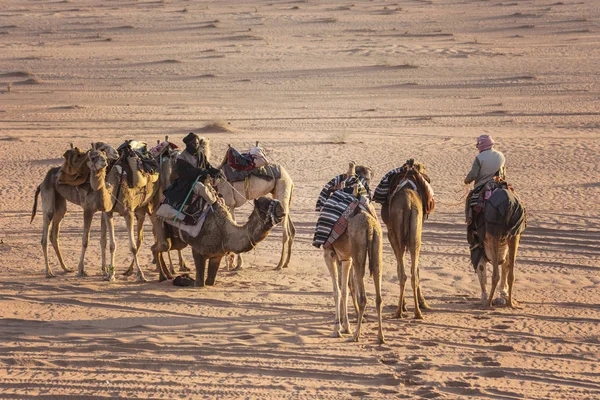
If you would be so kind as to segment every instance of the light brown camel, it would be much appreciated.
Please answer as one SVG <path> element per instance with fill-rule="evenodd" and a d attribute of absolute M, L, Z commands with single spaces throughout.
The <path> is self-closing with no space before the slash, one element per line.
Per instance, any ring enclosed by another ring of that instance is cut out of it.
<path fill-rule="evenodd" d="M 235 209 L 244 205 L 247 201 L 271 194 L 273 198 L 280 200 L 285 210 L 286 215 L 282 223 L 283 232 L 282 237 L 282 247 L 281 256 L 276 269 L 278 270 L 289 266 L 293 243 L 295 238 L 296 230 L 291 218 L 290 211 L 291 202 L 294 185 L 290 176 L 284 168 L 280 165 L 281 175 L 280 179 L 267 180 L 251 175 L 247 181 L 231 182 L 224 180 L 217 181 L 216 188 L 219 194 L 221 194 L 234 219 L 235 219 Z M 242 268 L 243 263 L 243 258 L 239 254 L 239 259 L 236 269 Z"/>
<path fill-rule="evenodd" d="M 184 237 L 171 239 L 174 248 L 183 248 L 182 243 L 191 245 L 196 268 L 196 274 L 195 287 L 202 287 L 214 284 L 221 260 L 228 252 L 242 253 L 250 250 L 267 237 L 273 227 L 285 218 L 285 212 L 280 200 L 263 197 L 254 200 L 254 209 L 245 225 L 238 225 L 233 219 L 231 214 L 225 207 L 215 203 L 206 217 L 202 229 L 197 237 L 190 237 L 186 232 L 180 232 Z M 157 262 L 159 266 L 161 275 L 160 280 L 169 279 L 173 277 L 167 269 L 161 254 L 166 248 L 157 247 Z M 157 226 L 157 243 L 164 243 L 164 237 L 168 231 L 162 226 Z M 205 270 L 208 261 L 208 272 L 205 280 Z"/>
<path fill-rule="evenodd" d="M 512 308 L 516 307 L 516 302 L 513 297 L 514 272 L 520 237 L 526 226 L 526 210 L 523 204 L 516 194 L 509 189 L 504 188 L 495 190 L 486 202 L 483 214 L 486 232 L 484 242 L 485 257 L 481 257 L 476 269 L 479 279 L 482 292 L 481 298 L 483 303 L 492 308 L 494 301 L 494 295 L 497 284 L 501 279 L 501 297 L 506 299 L 506 305 Z M 488 297 L 486 289 L 487 278 L 486 273 L 486 267 L 488 260 L 493 266 L 491 289 Z M 500 266 L 502 270 L 502 277 L 500 277 Z M 512 201 L 505 201 L 506 197 Z M 500 300 L 499 304 L 504 303 Z"/>
<path fill-rule="evenodd" d="M 153 182 L 149 178 L 145 186 L 137 188 L 129 188 L 123 172 L 123 167 L 119 162 L 106 174 L 107 163 L 106 154 L 101 150 L 97 150 L 97 145 L 93 142 L 92 149 L 88 154 L 88 165 L 90 169 L 90 183 L 93 190 L 101 195 L 103 202 L 103 215 L 110 248 L 110 264 L 106 264 L 106 232 L 101 234 L 102 266 L 106 280 L 115 280 L 114 258 L 116 247 L 113 213 L 116 212 L 124 217 L 128 233 L 130 248 L 137 271 L 138 280 L 143 282 L 147 281 L 139 265 L 137 254 L 143 239 L 143 224 L 146 214 L 150 214 L 153 226 L 156 227 L 156 219 L 151 212 L 158 207 L 160 199 L 159 189 L 161 184 L 157 181 Z M 137 233 L 138 238 L 136 243 L 134 236 L 134 217 L 137 217 Z"/>
<path fill-rule="evenodd" d="M 407 168 L 406 172 L 400 172 L 390 177 L 390 191 L 387 203 L 382 204 L 382 218 L 387 227 L 389 240 L 397 261 L 397 271 L 400 288 L 399 304 L 395 315 L 398 319 L 403 317 L 403 311 L 406 311 L 405 286 L 407 279 L 404 257 L 407 247 L 411 260 L 411 284 L 413 292 L 415 307 L 414 314 L 416 319 L 423 319 L 421 309 L 431 309 L 423 295 L 420 283 L 418 262 L 420 253 L 423 221 L 425 217 L 424 206 L 422 196 L 426 196 L 427 189 L 424 185 L 429 179 L 425 174 L 425 168 L 420 164 L 415 162 L 411 167 Z M 400 189 L 394 190 L 406 180 L 415 183 L 414 188 L 410 183 L 402 185 Z"/>
<path fill-rule="evenodd" d="M 36 215 L 38 196 L 41 192 L 43 219 L 43 230 L 41 242 L 45 261 L 46 273 L 47 278 L 56 277 L 49 264 L 48 255 L 48 241 L 49 237 L 63 271 L 70 272 L 74 271 L 67 267 L 62 256 L 59 242 L 60 224 L 67 211 L 67 201 L 83 208 L 84 225 L 82 239 L 82 248 L 78 268 L 78 276 L 87 276 L 85 269 L 85 254 L 89 242 L 92 219 L 95 213 L 102 210 L 104 202 L 103 194 L 93 190 L 88 183 L 77 186 L 57 183 L 61 167 L 56 167 L 49 170 L 44 180 L 37 188 L 35 192 L 31 223 Z M 111 147 L 103 143 L 97 145 L 103 148 Z M 117 153 L 111 148 L 115 154 Z"/>
<path fill-rule="evenodd" d="M 361 328 L 367 301 L 364 280 L 367 255 L 369 260 L 369 272 L 373 277 L 376 294 L 376 306 L 378 314 L 378 341 L 381 345 L 385 341 L 382 328 L 382 298 L 381 294 L 382 272 L 382 233 L 381 226 L 374 213 L 374 209 L 369 205 L 370 211 L 362 209 L 348 220 L 346 231 L 337 239 L 333 242 L 330 248 L 324 248 L 324 258 L 332 279 L 335 308 L 335 319 L 332 337 L 341 337 L 342 333 L 351 334 L 348 318 L 347 302 L 350 271 L 354 271 L 353 276 L 353 284 L 358 306 L 357 325 L 356 330 L 351 340 L 355 342 L 359 340 Z M 354 170 L 353 163 L 349 169 Z"/>

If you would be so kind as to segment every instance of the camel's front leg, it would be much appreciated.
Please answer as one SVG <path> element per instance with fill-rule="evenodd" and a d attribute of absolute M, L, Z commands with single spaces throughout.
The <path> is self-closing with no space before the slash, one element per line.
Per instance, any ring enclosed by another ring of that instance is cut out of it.
<path fill-rule="evenodd" d="M 209 259 L 208 266 L 207 278 L 205 283 L 209 286 L 213 286 L 215 283 L 217 274 L 220 264 L 222 257 L 215 257 Z"/>
<path fill-rule="evenodd" d="M 188 268 L 182 254 L 182 250 L 177 250 L 178 254 L 179 262 L 179 272 L 189 272 L 190 270 L 190 268 Z"/>
<path fill-rule="evenodd" d="M 110 263 L 106 267 L 105 272 L 105 280 L 110 281 L 115 281 L 115 262 L 116 242 L 114 230 L 114 220 L 112 212 L 103 212 L 103 217 L 105 220 L 106 225 L 106 229 L 108 236 L 108 241 L 110 256 Z"/>
<path fill-rule="evenodd" d="M 67 267 L 65 263 L 60 249 L 59 238 L 60 226 L 61 222 L 65 215 L 67 211 L 66 201 L 63 197 L 56 199 L 55 204 L 55 212 L 52 220 L 50 236 L 50 240 L 52 244 L 58 259 L 60 265 L 62 269 L 66 272 L 74 272 L 71 268 Z"/>
<path fill-rule="evenodd" d="M 138 251 L 138 247 L 134 237 L 134 215 L 131 211 L 126 213 L 125 220 L 129 238 L 130 250 L 132 254 L 134 263 L 137 270 L 137 280 L 140 282 L 148 282 L 144 275 L 139 264 L 137 256 Z"/>
<path fill-rule="evenodd" d="M 239 254 L 235 254 L 234 258 L 238 260 L 236 264 L 233 268 L 232 270 L 234 271 L 238 271 L 242 269 L 243 265 L 243 258 L 241 253 Z M 235 214 L 235 205 L 231 207 L 229 207 L 233 220 L 236 221 Z"/>
<path fill-rule="evenodd" d="M 136 245 L 138 252 L 141 247 L 143 240 L 144 235 L 143 234 L 143 225 L 145 221 L 146 208 L 142 208 L 144 209 L 139 209 L 135 211 L 136 221 L 136 234 L 137 240 Z M 130 276 L 133 272 L 134 264 L 134 260 L 132 260 L 127 270 L 122 274 L 125 276 Z"/>
<path fill-rule="evenodd" d="M 89 276 L 85 271 L 85 265 L 84 267 L 85 259 L 85 255 L 87 247 L 89 242 L 91 225 L 94 213 L 93 211 L 88 210 L 84 210 L 84 226 L 82 240 L 82 247 L 78 269 L 78 273 L 77 276 L 84 277 Z"/>
<path fill-rule="evenodd" d="M 206 264 L 207 260 L 205 256 L 201 254 L 192 248 L 192 252 L 196 268 L 196 272 L 195 287 L 205 287 L 205 274 Z"/>
<path fill-rule="evenodd" d="M 342 324 L 342 333 L 350 334 L 352 333 L 350 327 L 348 317 L 348 309 L 347 305 L 348 299 L 348 281 L 352 266 L 352 259 L 348 260 L 341 260 L 341 287 L 342 295 L 341 302 Z"/>
<path fill-rule="evenodd" d="M 338 269 L 336 263 L 336 256 L 335 252 L 331 249 L 324 249 L 324 259 L 329 271 L 332 281 L 333 289 L 333 293 L 335 308 L 335 316 L 332 337 L 341 337 L 340 322 L 340 293 L 338 281 Z"/>

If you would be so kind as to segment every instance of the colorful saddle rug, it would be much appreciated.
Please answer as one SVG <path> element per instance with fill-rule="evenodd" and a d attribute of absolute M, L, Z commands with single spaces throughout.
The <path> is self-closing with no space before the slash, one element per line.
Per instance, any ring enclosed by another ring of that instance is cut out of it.
<path fill-rule="evenodd" d="M 325 203 L 322 208 L 316 226 L 313 242 L 313 246 L 318 247 L 330 248 L 333 243 L 346 231 L 348 225 L 348 221 L 362 209 L 371 213 L 368 199 L 362 196 L 358 198 L 353 195 L 337 189 Z"/>

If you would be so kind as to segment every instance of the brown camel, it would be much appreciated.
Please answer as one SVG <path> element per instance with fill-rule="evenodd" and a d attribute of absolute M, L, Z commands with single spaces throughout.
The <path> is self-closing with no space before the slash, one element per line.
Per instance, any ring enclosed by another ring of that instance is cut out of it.
<path fill-rule="evenodd" d="M 264 197 L 254 200 L 254 209 L 245 225 L 238 225 L 225 207 L 215 203 L 206 217 L 202 229 L 197 237 L 191 237 L 185 232 L 181 232 L 183 237 L 171 239 L 173 248 L 177 249 L 185 247 L 183 243 L 191 246 L 196 268 L 196 274 L 195 287 L 201 287 L 214 285 L 221 260 L 228 252 L 241 253 L 246 252 L 252 249 L 260 242 L 266 238 L 274 226 L 285 218 L 285 211 L 280 201 Z M 166 248 L 160 248 L 160 243 L 165 243 L 164 238 L 167 234 L 166 229 L 162 225 L 156 226 L 158 235 L 157 260 L 160 270 L 160 280 L 169 279 L 173 277 L 167 269 L 161 254 Z M 208 272 L 205 280 L 205 270 L 208 261 Z"/>
<path fill-rule="evenodd" d="M 429 180 L 421 163 L 415 162 L 404 170 L 395 174 L 390 177 L 390 191 L 387 202 L 382 205 L 382 218 L 387 227 L 389 240 L 397 261 L 397 271 L 400 288 L 400 294 L 398 308 L 395 315 L 398 319 L 403 317 L 403 311 L 406 311 L 405 286 L 407 279 L 404 262 L 404 255 L 407 247 L 411 258 L 411 281 L 415 305 L 415 319 L 423 319 L 421 309 L 429 309 L 430 307 L 424 298 L 420 284 L 418 263 L 421 245 L 422 225 L 426 214 L 425 211 L 433 212 L 433 203 L 425 210 L 427 199 L 424 205 L 423 196 L 427 196 L 428 190 L 426 186 Z M 408 184 L 403 184 L 405 180 L 410 180 Z M 410 182 L 414 183 L 414 187 Z"/>
<path fill-rule="evenodd" d="M 485 257 L 481 257 L 476 269 L 479 279 L 482 292 L 482 302 L 492 308 L 494 302 L 494 295 L 497 284 L 501 279 L 501 297 L 506 299 L 506 305 L 512 308 L 516 307 L 516 302 L 513 297 L 514 273 L 517 253 L 521 235 L 526 227 L 526 210 L 522 202 L 512 190 L 507 188 L 501 188 L 494 191 L 486 202 L 483 214 L 485 226 L 485 236 L 484 243 Z M 488 297 L 486 289 L 487 278 L 486 273 L 486 266 L 488 261 L 492 264 L 493 269 L 491 290 Z M 502 267 L 502 276 L 500 280 L 500 267 Z"/>
<path fill-rule="evenodd" d="M 92 149 L 88 154 L 88 165 L 90 169 L 90 183 L 93 190 L 100 195 L 103 200 L 102 210 L 105 223 L 101 238 L 102 266 L 106 280 L 115 280 L 114 258 L 116 247 L 113 213 L 116 212 L 124 217 L 129 238 L 130 248 L 137 271 L 138 280 L 143 282 L 147 281 L 138 263 L 137 254 L 143 239 L 143 224 L 146 214 L 150 214 L 153 225 L 156 229 L 156 219 L 151 212 L 158 207 L 160 199 L 159 189 L 161 184 L 157 181 L 153 182 L 149 179 L 145 186 L 137 188 L 129 188 L 123 173 L 123 168 L 119 162 L 106 174 L 107 163 L 106 154 L 101 150 L 97 150 L 97 144 L 92 143 Z M 108 236 L 110 251 L 110 264 L 106 265 L 106 231 Z M 134 217 L 137 217 L 137 243 L 134 237 Z"/>
<path fill-rule="evenodd" d="M 335 317 L 333 337 L 341 337 L 342 333 L 351 334 L 348 318 L 347 302 L 350 270 L 353 270 L 353 298 L 356 294 L 355 307 L 358 306 L 356 331 L 350 341 L 358 342 L 359 338 L 367 301 L 364 282 L 366 260 L 368 255 L 370 273 L 373 277 L 376 294 L 376 306 L 378 314 L 378 341 L 381 345 L 385 341 L 382 328 L 382 298 L 381 294 L 382 272 L 382 233 L 381 226 L 375 215 L 374 209 L 369 204 L 369 210 L 360 209 L 357 213 L 349 219 L 345 232 L 333 242 L 330 248 L 324 248 L 324 258 L 332 279 L 335 308 Z M 349 172 L 352 176 L 355 172 L 355 165 L 351 162 Z M 355 187 L 355 196 L 357 193 L 357 187 Z"/>
<path fill-rule="evenodd" d="M 41 192 L 43 216 L 43 230 L 41 242 L 46 266 L 46 277 L 56 277 L 48 261 L 48 235 L 63 271 L 72 272 L 73 270 L 67 267 L 62 256 L 59 242 L 60 224 L 67 211 L 67 201 L 83 208 L 84 226 L 82 238 L 82 248 L 78 268 L 78 276 L 87 276 L 85 269 L 85 254 L 89 242 L 92 219 L 95 213 L 102 210 L 104 201 L 103 194 L 93 190 L 88 183 L 77 186 L 57 183 L 61 167 L 55 167 L 48 171 L 44 180 L 37 188 L 35 194 L 31 220 L 32 222 L 36 214 L 38 197 Z M 97 143 L 100 148 L 109 148 L 116 154 L 115 150 L 103 143 Z"/>
<path fill-rule="evenodd" d="M 231 182 L 223 180 L 217 182 L 216 187 L 219 194 L 221 194 L 234 219 L 235 219 L 235 209 L 244 205 L 248 200 L 252 200 L 266 195 L 271 194 L 273 198 L 280 200 L 285 209 L 285 216 L 282 222 L 283 233 L 282 236 L 282 250 L 280 259 L 276 268 L 278 270 L 289 266 L 296 230 L 290 215 L 290 207 L 294 185 L 290 176 L 284 168 L 280 166 L 281 172 L 281 176 L 279 179 L 267 180 L 251 175 L 247 181 Z M 243 264 L 243 259 L 240 254 L 236 268 L 241 268 Z"/>

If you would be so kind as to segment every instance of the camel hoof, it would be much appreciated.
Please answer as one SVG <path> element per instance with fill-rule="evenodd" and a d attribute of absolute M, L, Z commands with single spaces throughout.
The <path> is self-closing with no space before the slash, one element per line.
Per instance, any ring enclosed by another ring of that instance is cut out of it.
<path fill-rule="evenodd" d="M 126 277 L 131 276 L 133 274 L 133 270 L 126 270 L 122 275 Z"/>
<path fill-rule="evenodd" d="M 405 312 L 409 311 L 408 310 L 407 306 L 405 303 L 402 307 L 402 311 Z"/>
<path fill-rule="evenodd" d="M 398 311 L 394 313 L 394 318 L 403 319 L 404 317 L 404 315 L 402 311 Z"/>
<path fill-rule="evenodd" d="M 493 305 L 498 306 L 503 306 L 507 305 L 507 303 L 506 299 L 502 298 L 503 297 L 498 297 L 493 300 Z"/>
<path fill-rule="evenodd" d="M 359 340 L 359 336 L 357 335 L 355 335 L 347 339 L 347 342 L 358 342 Z"/>
<path fill-rule="evenodd" d="M 431 305 L 430 307 L 427 302 L 422 302 L 424 303 L 419 303 L 419 307 L 422 309 L 429 310 L 431 309 Z"/>
<path fill-rule="evenodd" d="M 378 338 L 378 344 L 381 345 L 386 343 L 386 341 L 384 337 L 382 336 Z"/>
<path fill-rule="evenodd" d="M 482 293 L 481 298 L 481 302 L 483 306 L 484 304 L 484 306 L 488 304 L 488 297 L 489 297 L 487 293 Z"/>
<path fill-rule="evenodd" d="M 64 272 L 66 273 L 70 273 L 74 272 L 74 269 L 70 268 L 63 268 Z"/>
<path fill-rule="evenodd" d="M 331 335 L 332 338 L 342 338 L 342 335 L 340 331 L 339 330 L 337 331 L 333 331 L 333 333 Z"/>
<path fill-rule="evenodd" d="M 104 281 L 106 281 L 111 282 L 116 280 L 115 275 L 113 274 L 109 274 L 104 277 Z"/>
<path fill-rule="evenodd" d="M 184 265 L 185 266 L 180 266 L 179 271 L 180 272 L 190 272 L 191 270 L 191 269 Z"/>
<path fill-rule="evenodd" d="M 415 313 L 415 317 L 413 317 L 417 320 L 422 320 L 424 319 L 421 313 Z"/>
<path fill-rule="evenodd" d="M 282 266 L 278 266 L 273 269 L 276 271 L 282 270 L 283 267 Z"/>
<path fill-rule="evenodd" d="M 204 283 L 203 283 L 196 281 L 195 280 L 194 287 L 197 288 L 203 288 L 205 287 Z"/>
<path fill-rule="evenodd" d="M 350 335 L 353 333 L 351 329 L 349 327 L 344 329 L 340 332 L 343 334 Z"/>
<path fill-rule="evenodd" d="M 57 276 L 54 273 L 50 272 L 48 273 L 47 271 L 46 276 L 48 278 L 54 278 Z"/>
<path fill-rule="evenodd" d="M 79 271 L 76 275 L 78 277 L 88 277 L 88 276 L 87 272 L 83 271 Z"/>
<path fill-rule="evenodd" d="M 149 282 L 147 278 L 142 274 L 138 274 L 137 278 L 137 282 L 141 283 L 145 283 Z"/>

